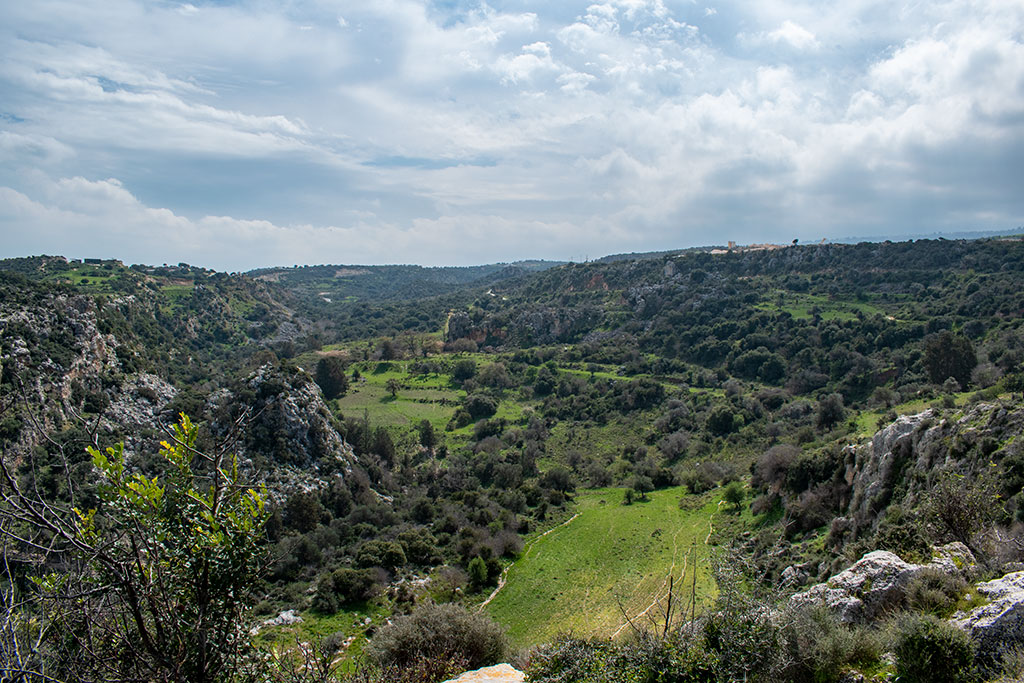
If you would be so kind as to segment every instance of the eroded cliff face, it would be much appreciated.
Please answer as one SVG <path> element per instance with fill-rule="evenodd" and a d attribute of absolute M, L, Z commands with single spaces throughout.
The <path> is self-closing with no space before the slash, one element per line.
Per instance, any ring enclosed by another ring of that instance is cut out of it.
<path fill-rule="evenodd" d="M 118 342 L 113 334 L 102 334 L 98 328 L 96 303 L 91 297 L 69 294 L 27 293 L 16 299 L 0 298 L 0 364 L 5 392 L 4 400 L 12 405 L 8 412 L 9 423 L 3 434 L 8 451 L 22 452 L 39 444 L 45 434 L 79 418 L 84 411 L 109 405 L 109 393 L 121 384 L 122 364 L 117 354 Z"/>
<path fill-rule="evenodd" d="M 215 440 L 233 442 L 239 456 L 267 465 L 295 467 L 303 471 L 325 466 L 348 471 L 356 460 L 352 450 L 344 440 L 330 411 L 324 402 L 319 388 L 305 372 L 297 369 L 286 371 L 268 364 L 257 369 L 234 389 L 224 388 L 212 393 L 208 401 L 207 411 L 212 417 L 209 427 Z"/>
<path fill-rule="evenodd" d="M 844 459 L 842 478 L 842 511 L 832 524 L 832 542 L 838 546 L 848 540 L 862 536 L 878 524 L 880 516 L 891 503 L 900 503 L 907 507 L 915 505 L 929 492 L 938 472 L 949 471 L 974 479 L 987 471 L 1002 471 L 1003 460 L 1020 454 L 1024 429 L 1024 409 L 1018 404 L 998 403 L 970 404 L 961 410 L 939 412 L 930 409 L 915 415 L 901 417 L 880 431 L 867 443 L 847 446 L 843 451 Z"/>
<path fill-rule="evenodd" d="M 345 443 L 316 383 L 303 371 L 266 364 L 229 388 L 217 388 L 213 376 L 201 392 L 192 391 L 192 401 L 175 401 L 180 393 L 164 373 L 175 364 L 191 366 L 189 334 L 177 336 L 158 322 L 159 311 L 145 294 L 100 298 L 28 285 L 22 290 L 7 289 L 0 299 L 0 374 L 2 378 L 0 425 L 0 446 L 4 455 L 18 461 L 38 447 L 57 449 L 79 460 L 87 443 L 109 444 L 123 440 L 128 458 L 156 453 L 167 429 L 185 409 L 206 428 L 209 444 L 226 447 L 264 471 L 282 467 L 310 471 L 330 462 L 334 471 L 349 471 L 355 459 L 351 448 Z M 151 336 L 166 341 L 166 348 L 147 348 L 147 338 L 139 334 L 139 326 L 147 327 Z M 180 321 L 166 321 L 176 330 Z"/>

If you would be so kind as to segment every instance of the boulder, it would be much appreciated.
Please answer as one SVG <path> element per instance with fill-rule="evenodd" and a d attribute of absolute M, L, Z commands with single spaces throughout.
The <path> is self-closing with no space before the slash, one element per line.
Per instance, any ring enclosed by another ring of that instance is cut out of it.
<path fill-rule="evenodd" d="M 875 551 L 867 554 L 848 569 L 830 578 L 827 582 L 814 585 L 807 590 L 791 597 L 791 604 L 823 604 L 845 623 L 868 622 L 903 606 L 906 596 L 906 589 L 911 580 L 926 569 L 934 569 L 970 578 L 977 567 L 974 557 L 963 544 L 955 543 L 933 549 L 933 561 L 926 565 L 909 564 L 893 553 L 886 551 Z"/>
<path fill-rule="evenodd" d="M 885 612 L 899 607 L 904 600 L 906 586 L 920 570 L 922 566 L 907 563 L 893 553 L 886 551 L 873 551 L 846 570 L 832 577 L 825 583 L 817 584 L 806 591 L 792 596 L 791 603 L 798 604 L 822 603 L 838 615 L 841 621 L 847 623 L 871 621 Z"/>
<path fill-rule="evenodd" d="M 508 664 L 498 664 L 498 665 L 487 667 L 473 671 L 467 672 L 456 678 L 448 681 L 445 683 L 522 683 L 525 679 L 525 674 L 517 670 Z"/>
<path fill-rule="evenodd" d="M 959 612 L 949 621 L 954 625 L 968 632 L 978 646 L 978 656 L 984 660 L 994 660 L 1015 645 L 1019 646 L 1024 645 L 1024 571 L 1018 571 L 1006 575 L 998 579 L 978 584 L 977 592 L 990 602 L 967 611 Z"/>

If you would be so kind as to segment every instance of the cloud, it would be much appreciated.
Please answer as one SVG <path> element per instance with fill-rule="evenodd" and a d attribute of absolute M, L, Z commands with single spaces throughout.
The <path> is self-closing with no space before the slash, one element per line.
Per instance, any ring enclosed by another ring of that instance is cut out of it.
<path fill-rule="evenodd" d="M 1024 170 L 1024 48 L 1024 8 L 999 0 L 879 5 L 871 0 L 825 3 L 720 1 L 714 7 L 649 0 L 592 0 L 540 5 L 517 0 L 499 5 L 388 0 L 310 0 L 300 3 L 144 3 L 140 0 L 39 0 L 0 5 L 0 182 L 9 203 L 0 219 L 2 254 L 66 251 L 60 240 L 87 248 L 134 249 L 128 259 L 252 265 L 305 259 L 458 262 L 507 260 L 507 255 L 567 257 L 586 245 L 593 254 L 705 243 L 725 232 L 758 238 L 857 234 L 862 226 L 906 235 L 909 222 L 928 222 L 929 230 L 1019 226 L 1024 200 L 1010 185 Z"/>
<path fill-rule="evenodd" d="M 815 35 L 797 23 L 787 20 L 777 29 L 768 33 L 766 38 L 777 43 L 782 42 L 788 43 L 792 47 L 799 50 L 810 50 L 817 49 L 819 45 Z"/>
<path fill-rule="evenodd" d="M 495 246 L 512 259 L 533 257 L 536 249 L 579 257 L 584 245 L 601 233 L 616 235 L 614 228 L 592 220 L 586 225 L 514 219 L 491 214 L 474 214 L 457 217 L 418 218 L 404 225 L 364 222 L 376 216 L 363 212 L 353 212 L 347 225 L 275 224 L 269 221 L 210 215 L 192 219 L 165 208 L 146 207 L 116 179 L 94 181 L 78 177 L 44 181 L 34 188 L 33 197 L 8 187 L 0 187 L 0 225 L 15 223 L 21 226 L 10 246 L 22 253 L 61 253 L 69 256 L 114 255 L 129 262 L 191 262 L 229 271 L 292 263 L 365 263 L 378 261 L 381 244 L 388 244 L 389 262 L 418 263 L 431 265 L 480 263 L 488 260 Z M 154 252 L 163 255 L 159 261 L 152 259 Z"/>
<path fill-rule="evenodd" d="M 778 27 L 771 30 L 752 33 L 740 33 L 738 37 L 743 42 L 755 45 L 783 46 L 796 51 L 815 51 L 821 47 L 814 33 L 794 21 L 787 19 L 781 23 Z"/>

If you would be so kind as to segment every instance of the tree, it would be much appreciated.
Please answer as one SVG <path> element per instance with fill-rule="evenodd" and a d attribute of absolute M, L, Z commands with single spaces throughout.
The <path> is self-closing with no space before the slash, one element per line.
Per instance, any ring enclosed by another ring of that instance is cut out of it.
<path fill-rule="evenodd" d="M 466 397 L 463 406 L 473 419 L 479 419 L 489 417 L 495 414 L 497 410 L 497 402 L 489 396 L 482 394 L 476 394 Z"/>
<path fill-rule="evenodd" d="M 432 424 L 429 420 L 423 419 L 418 426 L 418 431 L 420 444 L 425 448 L 433 448 L 437 442 L 436 434 Z"/>
<path fill-rule="evenodd" d="M 923 362 L 932 383 L 939 384 L 945 382 L 947 378 L 953 378 L 962 387 L 970 386 L 971 372 L 977 363 L 976 355 L 970 340 L 963 336 L 954 334 L 947 330 L 931 337 L 926 341 Z"/>
<path fill-rule="evenodd" d="M 387 379 L 386 386 L 387 390 L 388 390 L 393 398 L 397 397 L 397 393 L 401 386 L 397 379 L 393 378 Z"/>
<path fill-rule="evenodd" d="M 942 541 L 950 539 L 962 542 L 978 556 L 985 556 L 984 549 L 975 542 L 975 537 L 1004 513 L 1002 500 L 992 477 L 986 473 L 977 478 L 969 478 L 959 474 L 948 472 L 942 475 L 923 502 L 922 510 L 924 518 L 936 539 Z"/>
<path fill-rule="evenodd" d="M 471 584 L 475 590 L 479 590 L 487 584 L 488 578 L 488 572 L 486 562 L 477 554 L 469 563 L 467 567 Z"/>
<path fill-rule="evenodd" d="M 728 484 L 725 489 L 723 498 L 725 502 L 731 505 L 733 509 L 738 511 L 745 499 L 745 493 L 742 486 L 739 482 L 733 481 Z"/>
<path fill-rule="evenodd" d="M 736 427 L 734 413 L 730 407 L 723 405 L 718 405 L 713 408 L 709 414 L 706 421 L 706 427 L 711 434 L 717 436 L 724 436 L 732 432 Z"/>
<path fill-rule="evenodd" d="M 820 400 L 818 405 L 816 419 L 818 427 L 827 430 L 833 428 L 842 421 L 845 416 L 845 410 L 842 396 L 837 393 L 833 393 L 826 396 Z"/>
<path fill-rule="evenodd" d="M 329 400 L 343 396 L 349 388 L 349 383 L 343 362 L 336 356 L 324 356 L 318 361 L 315 369 L 314 380 L 321 389 L 325 399 Z"/>
<path fill-rule="evenodd" d="M 0 511 L 0 529 L 8 540 L 26 550 L 46 551 L 44 566 L 56 568 L 35 579 L 41 673 L 71 680 L 168 681 L 204 682 L 226 680 L 242 666 L 250 646 L 243 616 L 256 599 L 263 558 L 262 537 L 267 514 L 264 505 L 265 493 L 243 486 L 236 459 L 223 454 L 209 455 L 196 450 L 197 427 L 183 414 L 169 441 L 162 442 L 160 454 L 167 470 L 154 478 L 127 471 L 123 443 L 101 450 L 87 449 L 100 478 L 96 508 L 64 510 L 24 492 L 5 462 L 0 467 L 5 484 Z"/>
<path fill-rule="evenodd" d="M 456 362 L 452 368 L 451 377 L 455 382 L 460 383 L 471 378 L 476 374 L 477 370 L 476 362 L 471 359 L 461 359 Z"/>
<path fill-rule="evenodd" d="M 399 543 L 393 541 L 369 540 L 362 545 L 356 555 L 356 562 L 360 567 L 368 568 L 377 566 L 391 570 L 404 566 L 407 561 L 403 548 Z"/>
<path fill-rule="evenodd" d="M 633 478 L 632 487 L 640 496 L 641 500 L 646 500 L 646 494 L 649 492 L 654 490 L 653 482 L 650 477 L 642 475 L 638 475 Z"/>

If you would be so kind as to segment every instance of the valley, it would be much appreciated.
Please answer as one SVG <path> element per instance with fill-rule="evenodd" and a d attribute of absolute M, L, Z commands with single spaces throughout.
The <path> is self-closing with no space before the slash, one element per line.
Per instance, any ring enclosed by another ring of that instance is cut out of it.
<path fill-rule="evenodd" d="M 942 543 L 967 543 L 987 577 L 1021 562 L 1024 356 L 1019 289 L 1024 243 L 1002 240 L 799 246 L 715 255 L 697 250 L 619 257 L 582 264 L 530 263 L 447 270 L 409 267 L 329 266 L 226 274 L 191 266 L 125 266 L 117 261 L 82 264 L 48 256 L 0 261 L 0 437 L 9 478 L 4 521 L 12 547 L 52 535 L 10 511 L 44 502 L 40 518 L 104 505 L 105 490 L 85 449 L 125 443 L 126 470 L 155 483 L 175 472 L 155 456 L 182 412 L 194 418 L 197 491 L 208 486 L 207 454 L 237 454 L 237 477 L 260 489 L 259 535 L 244 540 L 264 559 L 260 582 L 251 584 L 239 624 L 259 628 L 253 645 L 291 662 L 320 642 L 340 675 L 356 676 L 397 620 L 448 604 L 501 626 L 514 650 L 554 654 L 563 645 L 592 657 L 625 657 L 651 633 L 666 643 L 685 626 L 723 635 L 692 656 L 734 673 L 737 631 L 718 617 L 752 618 L 763 603 L 825 580 L 875 549 L 921 563 Z M 12 573 L 22 582 L 73 557 L 77 541 L 70 537 Z M 969 512 L 942 508 L 943 499 L 982 502 Z M 869 666 L 847 658 L 840 667 L 885 668 L 874 654 Z"/>

